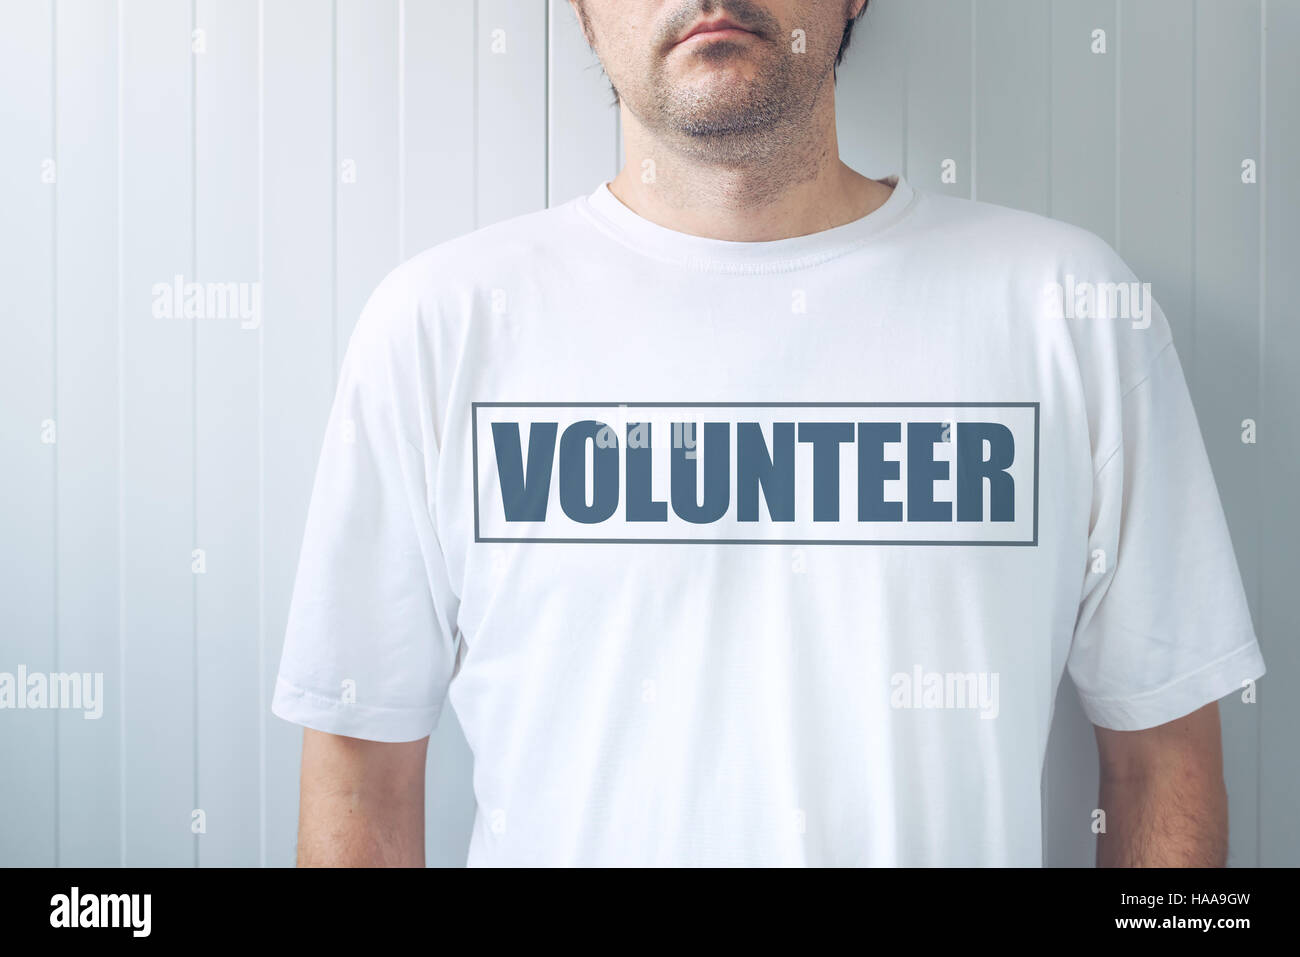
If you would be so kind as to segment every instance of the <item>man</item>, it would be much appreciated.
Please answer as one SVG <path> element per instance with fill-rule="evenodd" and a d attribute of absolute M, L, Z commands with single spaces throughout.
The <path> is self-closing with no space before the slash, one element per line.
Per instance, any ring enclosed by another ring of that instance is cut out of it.
<path fill-rule="evenodd" d="M 573 0 L 621 104 L 628 167 L 585 199 L 489 228 L 422 254 L 391 273 L 368 302 L 347 351 L 314 491 L 273 710 L 304 726 L 300 863 L 422 865 L 426 741 L 449 697 L 475 756 L 472 865 L 1041 865 L 1040 780 L 1055 694 L 1066 667 L 1097 730 L 1102 770 L 1100 864 L 1222 865 L 1227 846 L 1217 700 L 1265 671 L 1212 477 L 1167 321 L 1109 246 L 1084 231 L 1021 212 L 928 194 L 900 179 L 868 180 L 837 159 L 834 69 L 866 0 Z"/>

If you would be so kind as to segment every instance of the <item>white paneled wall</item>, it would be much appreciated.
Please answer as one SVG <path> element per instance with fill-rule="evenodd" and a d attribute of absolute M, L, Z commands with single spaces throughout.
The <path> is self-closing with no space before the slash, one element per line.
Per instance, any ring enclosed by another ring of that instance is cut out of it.
<path fill-rule="evenodd" d="M 106 701 L 99 721 L 72 711 L 0 710 L 0 864 L 285 865 L 294 861 L 300 731 L 268 713 L 312 477 L 340 359 L 363 302 L 388 269 L 426 247 L 488 223 L 582 195 L 616 171 L 622 154 L 612 94 L 563 0 L 0 0 L 0 434 L 4 482 L 0 544 L 0 670 L 102 672 Z M 1112 242 L 1154 290 L 1171 320 L 1219 483 L 1269 669 L 1258 705 L 1225 699 L 1223 717 L 1232 814 L 1232 863 L 1300 863 L 1300 772 L 1294 740 L 1300 702 L 1285 690 L 1300 674 L 1295 586 L 1300 535 L 1300 327 L 1285 284 L 1300 253 L 1299 0 L 875 0 L 839 76 L 841 146 L 846 160 L 873 176 L 903 171 L 917 187 L 1019 207 L 1079 223 Z M 1048 863 L 1088 864 L 1097 773 L 1093 737 L 1067 681 L 1058 703 L 1044 785 Z M 474 809 L 470 754 L 448 709 L 430 747 L 428 856 L 431 864 L 463 863 Z M 261 295 L 257 313 L 191 319 L 158 292 L 179 277 Z M 1258 443 L 1242 443 L 1242 420 L 1258 422 Z M 1258 182 L 1242 183 L 1245 161 L 1258 164 Z"/>

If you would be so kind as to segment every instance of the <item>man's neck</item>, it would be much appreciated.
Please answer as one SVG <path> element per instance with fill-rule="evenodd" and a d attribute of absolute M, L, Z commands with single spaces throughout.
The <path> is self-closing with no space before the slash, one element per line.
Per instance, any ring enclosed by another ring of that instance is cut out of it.
<path fill-rule="evenodd" d="M 609 185 L 614 195 L 637 214 L 662 226 L 695 236 L 742 242 L 768 241 L 807 235 L 852 222 L 879 208 L 890 196 L 891 187 L 858 174 L 839 159 L 833 101 L 818 109 L 800 127 L 773 131 L 766 141 L 751 145 L 740 155 L 727 156 L 725 147 L 712 152 L 707 144 L 696 141 L 675 143 L 653 133 L 623 106 L 622 111 L 626 165 Z"/>

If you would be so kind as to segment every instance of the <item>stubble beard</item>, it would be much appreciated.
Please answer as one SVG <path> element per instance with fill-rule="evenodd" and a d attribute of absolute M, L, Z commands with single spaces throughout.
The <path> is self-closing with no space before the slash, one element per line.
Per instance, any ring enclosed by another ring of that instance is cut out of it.
<path fill-rule="evenodd" d="M 673 82 L 662 59 L 649 73 L 644 91 L 623 100 L 649 130 L 696 158 L 723 164 L 748 163 L 790 151 L 792 137 L 798 137 L 811 118 L 825 79 L 801 78 L 788 57 L 764 57 L 752 79 L 721 89 L 696 89 Z M 728 59 L 745 55 L 744 45 L 729 41 L 716 41 L 692 55 L 724 64 Z"/>

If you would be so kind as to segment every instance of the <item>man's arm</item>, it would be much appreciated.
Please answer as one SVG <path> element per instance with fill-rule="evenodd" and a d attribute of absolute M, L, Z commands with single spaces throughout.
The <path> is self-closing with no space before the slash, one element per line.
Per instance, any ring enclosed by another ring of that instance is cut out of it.
<path fill-rule="evenodd" d="M 301 779 L 298 866 L 424 867 L 424 782 L 428 737 L 409 743 L 383 743 L 307 730 L 304 735 Z"/>
<path fill-rule="evenodd" d="M 1168 723 L 1140 731 L 1117 731 L 1095 727 L 1100 757 L 1100 807 L 1105 811 L 1106 831 L 1098 837 L 1097 866 L 1225 866 L 1227 853 L 1227 797 L 1223 776 L 1219 710 L 1216 702 Z"/>

